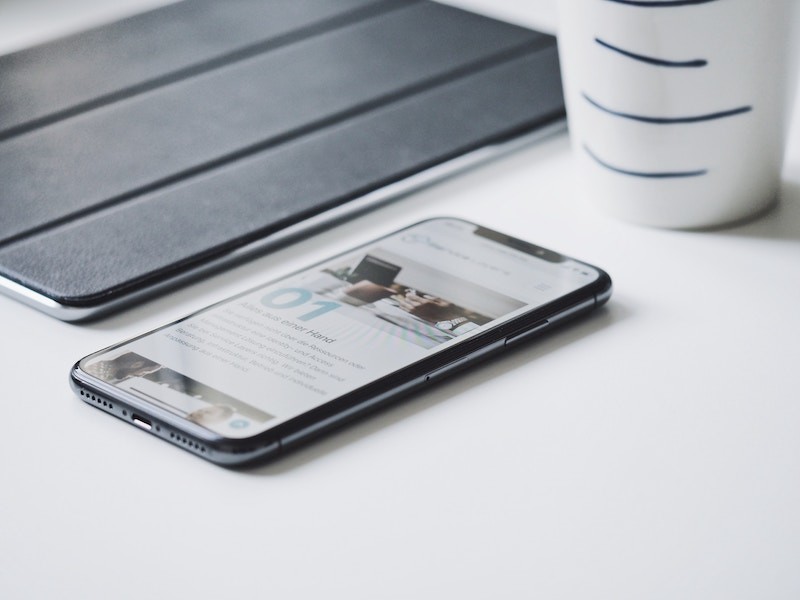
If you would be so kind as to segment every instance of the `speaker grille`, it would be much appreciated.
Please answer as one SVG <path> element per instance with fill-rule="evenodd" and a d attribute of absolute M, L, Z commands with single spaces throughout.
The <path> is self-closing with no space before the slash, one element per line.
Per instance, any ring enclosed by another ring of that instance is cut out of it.
<path fill-rule="evenodd" d="M 207 447 L 181 432 L 176 431 L 164 426 L 162 432 L 162 425 L 152 420 L 152 428 L 148 431 L 157 436 L 189 451 L 201 455 L 205 455 L 210 452 Z M 80 396 L 88 403 L 133 424 L 134 420 L 134 415 L 132 411 L 125 408 L 116 407 L 110 400 L 102 398 L 98 394 L 85 389 L 79 389 Z M 139 430 L 144 430 L 140 426 Z"/>

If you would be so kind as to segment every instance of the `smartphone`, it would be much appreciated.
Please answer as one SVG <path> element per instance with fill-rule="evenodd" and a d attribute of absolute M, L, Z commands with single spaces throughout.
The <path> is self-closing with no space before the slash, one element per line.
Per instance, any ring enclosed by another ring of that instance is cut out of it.
<path fill-rule="evenodd" d="M 217 464 L 240 465 L 271 459 L 329 430 L 479 361 L 529 340 L 559 324 L 591 312 L 609 299 L 612 288 L 611 278 L 601 269 L 533 244 L 460 219 L 438 218 L 420 222 L 367 244 L 204 309 L 158 329 L 87 356 L 74 365 L 70 376 L 74 390 L 85 402 L 147 432 Z"/>

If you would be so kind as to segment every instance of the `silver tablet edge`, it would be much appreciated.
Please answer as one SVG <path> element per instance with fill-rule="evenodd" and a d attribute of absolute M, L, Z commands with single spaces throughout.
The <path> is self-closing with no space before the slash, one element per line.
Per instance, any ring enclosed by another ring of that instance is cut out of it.
<path fill-rule="evenodd" d="M 204 275 L 219 271 L 226 267 L 266 253 L 270 250 L 306 236 L 316 231 L 354 217 L 480 164 L 509 153 L 556 134 L 566 129 L 566 120 L 562 118 L 528 133 L 497 144 L 490 144 L 368 193 L 358 198 L 231 251 L 215 259 L 171 277 L 107 302 L 88 307 L 78 307 L 60 303 L 5 277 L 0 276 L 0 292 L 12 298 L 62 321 L 75 322 L 93 319 L 115 312 L 176 287 L 197 280 Z"/>

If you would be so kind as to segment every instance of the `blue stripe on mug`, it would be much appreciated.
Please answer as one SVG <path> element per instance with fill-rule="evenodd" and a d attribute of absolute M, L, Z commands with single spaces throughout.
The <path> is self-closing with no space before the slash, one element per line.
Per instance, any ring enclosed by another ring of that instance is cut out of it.
<path fill-rule="evenodd" d="M 626 169 L 614 166 L 604 161 L 595 155 L 586 144 L 583 144 L 584 151 L 599 165 L 613 172 L 625 175 L 644 178 L 681 178 L 702 176 L 708 173 L 708 169 L 701 169 L 690 171 L 638 171 Z"/>
<path fill-rule="evenodd" d="M 662 8 L 677 7 L 693 5 L 699 5 L 717 1 L 719 0 L 663 0 L 648 2 L 649 1 L 631 0 L 605 0 L 607 1 L 630 6 L 649 8 Z"/>
<path fill-rule="evenodd" d="M 648 56 L 632 52 L 611 44 L 599 38 L 595 38 L 595 42 L 601 46 L 629 58 L 652 65 L 656 66 L 684 68 L 692 68 L 703 67 L 708 64 L 706 60 L 702 59 L 697 59 L 682 61 L 667 60 Z"/>
<path fill-rule="evenodd" d="M 600 104 L 583 92 L 582 91 L 582 95 L 586 101 L 599 110 L 618 117 L 654 124 L 675 124 L 700 122 L 730 117 L 749 112 L 753 109 L 750 105 L 727 110 L 712 113 L 679 117 L 658 117 L 632 114 L 610 109 Z"/>

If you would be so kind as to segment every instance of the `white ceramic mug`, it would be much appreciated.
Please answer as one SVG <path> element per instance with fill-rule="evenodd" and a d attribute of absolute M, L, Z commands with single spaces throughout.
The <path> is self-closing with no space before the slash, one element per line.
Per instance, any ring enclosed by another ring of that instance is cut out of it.
<path fill-rule="evenodd" d="M 641 224 L 677 228 L 700 228 L 736 222 L 766 210 L 777 200 L 788 122 L 787 105 L 792 72 L 788 55 L 798 0 L 560 0 L 558 39 L 570 131 L 584 194 L 609 214 Z"/>

